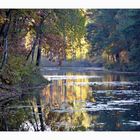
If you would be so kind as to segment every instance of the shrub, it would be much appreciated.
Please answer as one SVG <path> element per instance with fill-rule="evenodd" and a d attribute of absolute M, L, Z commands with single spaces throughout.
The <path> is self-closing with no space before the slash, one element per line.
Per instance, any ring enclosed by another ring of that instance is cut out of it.
<path fill-rule="evenodd" d="M 7 84 L 13 85 L 15 84 L 19 84 L 29 86 L 36 84 L 37 84 L 43 81 L 43 82 L 47 81 L 45 80 L 44 79 L 40 73 L 38 68 L 33 65 L 29 64 L 27 65 L 24 57 L 20 56 L 21 57 L 17 56 L 10 56 L 9 59 L 8 63 L 4 66 L 0 73 L 1 81 Z"/>

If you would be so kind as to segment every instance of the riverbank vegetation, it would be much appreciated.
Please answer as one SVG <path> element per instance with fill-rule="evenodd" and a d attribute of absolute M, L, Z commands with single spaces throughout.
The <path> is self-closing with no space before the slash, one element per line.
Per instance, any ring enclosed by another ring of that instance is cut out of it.
<path fill-rule="evenodd" d="M 140 36 L 139 37 L 140 31 L 140 10 L 136 9 L 96 9 L 88 10 L 87 11 L 89 19 L 89 22 L 87 26 L 87 38 L 91 44 L 91 46 L 90 55 L 93 60 L 93 61 L 99 59 L 106 68 L 121 71 L 135 71 L 139 72 L 140 70 Z"/>
<path fill-rule="evenodd" d="M 29 86 L 35 82 L 39 81 L 39 77 L 41 77 L 39 70 L 41 60 L 41 56 L 44 55 L 49 61 L 53 61 L 57 62 L 57 65 L 61 65 L 63 60 L 69 60 L 77 58 L 86 58 L 87 47 L 85 47 L 87 44 L 84 37 L 85 37 L 86 26 L 86 20 L 85 11 L 80 9 L 70 10 L 42 9 L 35 10 L 13 9 L 2 9 L 0 12 L 0 75 L 1 83 L 13 85 L 22 83 Z"/>
<path fill-rule="evenodd" d="M 0 12 L 0 75 L 1 83 L 9 84 L 13 85 L 19 83 L 27 83 L 31 80 L 30 76 L 39 73 L 39 68 L 41 61 L 41 56 L 45 57 L 52 62 L 56 62 L 57 66 L 61 66 L 63 62 L 70 61 L 81 60 L 85 60 L 92 63 L 100 63 L 108 69 L 123 71 L 140 71 L 140 59 L 139 54 L 140 50 L 139 43 L 139 32 L 140 34 L 139 26 L 140 22 L 139 19 L 139 15 L 140 11 L 136 9 L 135 10 L 121 9 L 86 9 L 88 10 L 80 9 L 21 9 L 2 9 Z"/>

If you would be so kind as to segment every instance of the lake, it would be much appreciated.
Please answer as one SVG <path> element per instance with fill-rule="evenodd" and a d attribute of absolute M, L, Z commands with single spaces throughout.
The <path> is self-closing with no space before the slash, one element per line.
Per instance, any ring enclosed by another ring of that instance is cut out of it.
<path fill-rule="evenodd" d="M 105 71 L 101 68 L 89 67 L 45 67 L 41 69 L 41 71 L 44 77 L 50 81 L 50 84 L 45 86 L 41 89 L 36 89 L 25 92 L 19 97 L 13 99 L 7 102 L 0 103 L 0 130 L 7 131 L 139 131 L 140 129 L 140 76 L 132 74 L 120 74 L 110 73 Z"/>

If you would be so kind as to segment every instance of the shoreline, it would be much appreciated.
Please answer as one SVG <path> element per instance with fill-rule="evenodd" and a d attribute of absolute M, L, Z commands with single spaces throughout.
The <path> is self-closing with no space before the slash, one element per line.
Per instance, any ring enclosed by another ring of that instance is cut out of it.
<path fill-rule="evenodd" d="M 128 71 L 124 71 L 110 70 L 103 67 L 91 66 L 58 66 L 60 67 L 56 66 L 49 66 L 45 67 L 47 66 L 42 66 L 41 69 L 42 70 L 46 68 L 48 70 L 53 70 L 50 68 L 53 68 L 55 72 L 55 69 L 57 71 L 61 71 L 62 70 L 63 72 L 63 68 L 69 69 L 70 67 L 70 69 L 74 68 L 72 69 L 76 68 L 80 68 L 91 71 L 91 70 L 96 71 L 100 71 L 104 73 L 104 72 L 107 73 L 122 74 L 127 74 L 140 75 L 140 72 L 134 72 L 136 71 L 132 72 Z"/>

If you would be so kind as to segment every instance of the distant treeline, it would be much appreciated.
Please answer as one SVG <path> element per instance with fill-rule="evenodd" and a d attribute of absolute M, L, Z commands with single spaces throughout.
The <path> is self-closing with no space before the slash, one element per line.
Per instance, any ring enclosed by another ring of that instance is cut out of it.
<path fill-rule="evenodd" d="M 90 56 L 94 61 L 95 59 L 96 58 L 102 58 L 102 60 L 104 64 L 107 68 L 112 69 L 124 71 L 140 71 L 140 10 L 138 9 L 96 9 L 98 10 L 93 9 L 91 10 L 87 10 L 87 14 L 89 18 L 89 21 L 87 27 L 87 38 L 92 46 L 90 51 Z"/>

